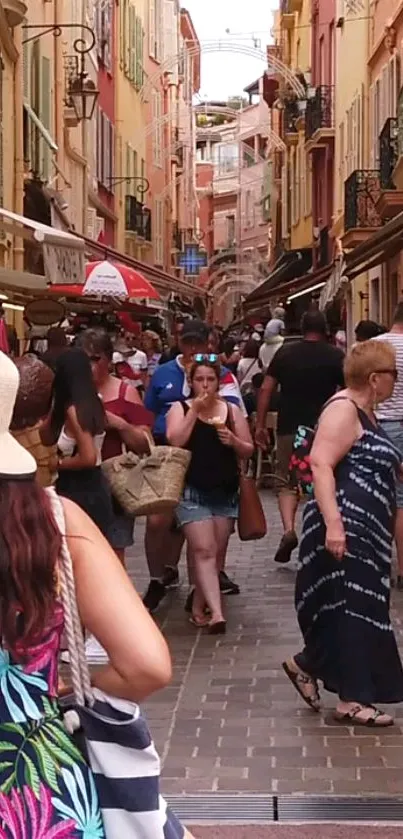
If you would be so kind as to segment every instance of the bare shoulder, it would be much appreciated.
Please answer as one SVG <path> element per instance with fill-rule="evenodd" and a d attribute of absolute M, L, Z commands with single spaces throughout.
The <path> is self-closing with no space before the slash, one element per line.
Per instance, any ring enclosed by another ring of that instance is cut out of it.
<path fill-rule="evenodd" d="M 104 540 L 99 530 L 90 518 L 76 503 L 69 499 L 62 497 L 61 500 L 63 506 L 67 538 L 72 537 L 82 537 L 94 543 L 101 544 Z"/>
<path fill-rule="evenodd" d="M 127 384 L 124 396 L 126 401 L 131 403 L 138 404 L 142 405 L 143 403 L 138 393 L 137 389 L 133 386 Z"/>

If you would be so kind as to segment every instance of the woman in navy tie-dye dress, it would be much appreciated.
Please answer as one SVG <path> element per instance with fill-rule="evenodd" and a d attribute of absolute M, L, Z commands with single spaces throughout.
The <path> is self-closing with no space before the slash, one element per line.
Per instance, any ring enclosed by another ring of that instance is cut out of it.
<path fill-rule="evenodd" d="M 389 614 L 391 561 L 395 504 L 395 481 L 401 470 L 400 455 L 375 420 L 374 409 L 376 404 L 390 396 L 397 376 L 394 350 L 383 342 L 366 342 L 355 346 L 345 361 L 346 389 L 330 402 L 322 414 L 311 453 L 315 498 L 308 503 L 305 509 L 296 588 L 296 610 L 305 645 L 304 650 L 282 666 L 302 697 L 315 710 L 320 710 L 318 680 L 322 681 L 326 689 L 339 695 L 335 719 L 353 724 L 382 727 L 393 724 L 393 718 L 376 708 L 375 703 L 396 703 L 403 700 L 403 671 Z"/>

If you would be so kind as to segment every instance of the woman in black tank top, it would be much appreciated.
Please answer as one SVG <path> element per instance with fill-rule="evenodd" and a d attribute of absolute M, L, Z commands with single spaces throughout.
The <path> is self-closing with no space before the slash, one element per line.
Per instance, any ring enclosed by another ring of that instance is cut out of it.
<path fill-rule="evenodd" d="M 202 356 L 194 364 L 190 373 L 193 397 L 185 403 L 174 403 L 167 417 L 167 438 L 172 445 L 187 448 L 192 455 L 182 500 L 176 512 L 178 521 L 182 526 L 194 567 L 196 588 L 193 603 L 192 622 L 199 626 L 208 626 L 211 635 L 225 632 L 226 624 L 223 616 L 218 574 L 223 565 L 234 520 L 238 515 L 238 459 L 249 458 L 253 452 L 253 445 L 247 422 L 238 406 L 229 404 L 219 397 L 220 366 L 208 356 Z M 205 616 L 206 605 L 211 614 L 211 619 Z"/>

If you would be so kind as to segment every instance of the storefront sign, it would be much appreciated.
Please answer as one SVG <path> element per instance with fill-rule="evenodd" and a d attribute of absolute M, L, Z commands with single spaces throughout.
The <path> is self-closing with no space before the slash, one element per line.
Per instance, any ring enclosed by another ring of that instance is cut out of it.
<path fill-rule="evenodd" d="M 43 251 L 45 274 L 48 282 L 52 284 L 83 284 L 85 280 L 85 263 L 84 252 L 79 249 L 56 245 L 45 244 L 43 246 Z"/>

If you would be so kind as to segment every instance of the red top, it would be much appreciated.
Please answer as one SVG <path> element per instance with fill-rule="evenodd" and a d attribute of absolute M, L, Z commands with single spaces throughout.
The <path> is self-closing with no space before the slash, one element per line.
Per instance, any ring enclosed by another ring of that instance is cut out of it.
<path fill-rule="evenodd" d="M 154 420 L 153 414 L 146 409 L 143 405 L 136 404 L 130 401 L 126 398 L 128 387 L 127 383 L 121 382 L 117 399 L 104 402 L 105 410 L 125 420 L 133 426 L 147 426 L 152 428 Z M 102 459 L 104 460 L 122 454 L 122 442 L 121 437 L 118 431 L 112 429 L 107 431 L 102 451 Z"/>

